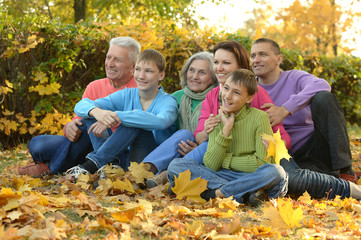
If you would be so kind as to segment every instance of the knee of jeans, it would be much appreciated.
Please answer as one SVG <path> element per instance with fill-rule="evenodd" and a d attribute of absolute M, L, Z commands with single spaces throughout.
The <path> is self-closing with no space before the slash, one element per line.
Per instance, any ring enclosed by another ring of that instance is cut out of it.
<path fill-rule="evenodd" d="M 311 106 L 312 109 L 317 109 L 320 107 L 324 107 L 328 106 L 333 103 L 337 100 L 334 94 L 330 92 L 324 91 L 320 91 L 322 92 L 318 92 L 312 99 Z"/>
<path fill-rule="evenodd" d="M 176 158 L 172 160 L 168 166 L 167 171 L 168 169 L 168 176 L 172 176 L 174 180 L 173 174 L 174 175 L 178 176 L 180 172 L 183 172 L 185 168 L 189 169 L 186 167 L 190 164 L 187 163 L 192 160 L 188 159 L 180 158 Z"/>
<path fill-rule="evenodd" d="M 42 151 L 44 144 L 42 144 L 40 140 L 41 136 L 36 136 L 32 138 L 29 143 L 28 146 L 29 153 L 32 155 L 42 152 Z"/>
<path fill-rule="evenodd" d="M 178 136 L 182 138 L 183 139 L 187 139 L 191 141 L 195 141 L 194 138 L 194 136 L 192 132 L 186 129 L 182 129 L 178 130 L 175 134 L 174 132 L 174 136 Z"/>
<path fill-rule="evenodd" d="M 282 166 L 275 164 L 271 164 L 272 168 L 269 169 L 269 173 L 270 177 L 272 177 L 278 180 L 287 179 L 287 174 L 283 168 Z"/>

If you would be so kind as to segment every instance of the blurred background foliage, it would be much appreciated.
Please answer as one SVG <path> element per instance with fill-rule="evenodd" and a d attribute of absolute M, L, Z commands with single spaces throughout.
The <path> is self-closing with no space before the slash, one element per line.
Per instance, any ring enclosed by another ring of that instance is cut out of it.
<path fill-rule="evenodd" d="M 161 52 L 167 59 L 166 78 L 161 85 L 170 93 L 180 89 L 179 72 L 189 56 L 200 51 L 210 51 L 217 42 L 225 40 L 236 40 L 250 50 L 252 41 L 261 34 L 246 33 L 243 29 L 230 33 L 209 28 L 200 28 L 197 23 L 191 0 L 179 1 L 174 0 L 164 1 L 158 0 L 152 1 L 138 0 L 134 1 L 72 0 L 37 1 L 33 0 L 5 0 L 0 3 L 0 149 L 12 147 L 22 142 L 27 142 L 34 136 L 40 134 L 62 134 L 62 127 L 73 117 L 73 107 L 80 99 L 87 84 L 93 80 L 105 77 L 104 62 L 109 40 L 113 37 L 122 36 L 130 36 L 138 40 L 144 49 L 153 48 Z M 341 54 L 330 56 L 325 52 L 283 47 L 284 62 L 281 66 L 283 70 L 298 69 L 307 71 L 327 80 L 332 86 L 333 92 L 337 95 L 349 124 L 361 124 L 361 105 L 359 99 L 361 92 L 361 59 L 350 55 Z"/>

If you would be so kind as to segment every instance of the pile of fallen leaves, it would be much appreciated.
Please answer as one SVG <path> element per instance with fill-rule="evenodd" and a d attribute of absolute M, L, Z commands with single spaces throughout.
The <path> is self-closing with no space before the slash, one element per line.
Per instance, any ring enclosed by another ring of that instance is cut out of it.
<path fill-rule="evenodd" d="M 230 198 L 201 202 L 194 192 L 195 197 L 182 198 L 182 193 L 177 198 L 167 195 L 167 185 L 162 185 L 152 189 L 142 189 L 144 179 L 153 176 L 145 168 L 143 164 L 132 164 L 128 172 L 109 167 L 105 169 L 107 179 L 99 179 L 98 174 L 81 176 L 76 183 L 60 175 L 43 178 L 33 178 L 26 176 L 19 176 L 14 173 L 17 166 L 31 162 L 31 158 L 25 148 L 21 147 L 12 151 L 0 152 L 0 166 L 4 167 L 0 179 L 0 239 L 161 239 L 276 239 L 280 238 L 291 239 L 361 239 L 361 203 L 353 198 L 327 200 L 323 199 L 319 200 L 311 199 L 307 192 L 297 199 L 287 198 L 270 200 L 256 208 L 237 203 Z M 361 171 L 361 140 L 354 138 L 351 143 L 355 171 Z M 178 181 L 192 185 L 187 172 L 179 176 Z M 205 183 L 198 179 L 200 186 Z M 193 195 L 188 192 L 187 196 Z"/>

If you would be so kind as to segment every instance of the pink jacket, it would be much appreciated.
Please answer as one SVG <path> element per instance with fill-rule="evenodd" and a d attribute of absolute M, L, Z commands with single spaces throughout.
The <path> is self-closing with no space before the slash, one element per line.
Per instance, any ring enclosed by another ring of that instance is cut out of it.
<path fill-rule="evenodd" d="M 197 128 L 194 133 L 194 137 L 200 132 L 204 130 L 204 125 L 205 121 L 209 118 L 210 114 L 218 115 L 218 110 L 220 106 L 218 99 L 219 97 L 220 88 L 216 87 L 209 92 L 204 100 L 202 104 L 201 114 Z M 261 106 L 266 103 L 273 103 L 273 102 L 269 95 L 262 87 L 258 86 L 258 91 L 255 95 L 254 99 L 251 103 L 251 107 L 257 108 L 265 111 L 268 109 L 261 109 Z M 287 150 L 291 145 L 291 139 L 281 123 L 272 128 L 273 132 L 277 132 L 278 128 L 280 131 L 281 137 L 286 143 Z"/>

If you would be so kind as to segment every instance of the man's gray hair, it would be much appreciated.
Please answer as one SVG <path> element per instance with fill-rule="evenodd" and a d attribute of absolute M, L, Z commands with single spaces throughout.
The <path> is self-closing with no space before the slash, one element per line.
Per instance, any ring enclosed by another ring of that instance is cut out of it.
<path fill-rule="evenodd" d="M 200 52 L 193 55 L 187 60 L 182 69 L 180 73 L 181 83 L 180 83 L 183 88 L 187 85 L 187 72 L 190 66 L 194 60 L 204 60 L 209 62 L 210 71 L 212 76 L 213 81 L 212 84 L 216 83 L 217 81 L 216 75 L 215 74 L 213 70 L 213 54 L 209 52 Z"/>
<path fill-rule="evenodd" d="M 130 37 L 115 37 L 117 38 L 112 38 L 109 43 L 109 46 L 115 45 L 127 48 L 130 50 L 129 54 L 129 58 L 132 62 L 134 65 L 136 61 L 141 50 L 141 46 L 138 41 Z"/>

